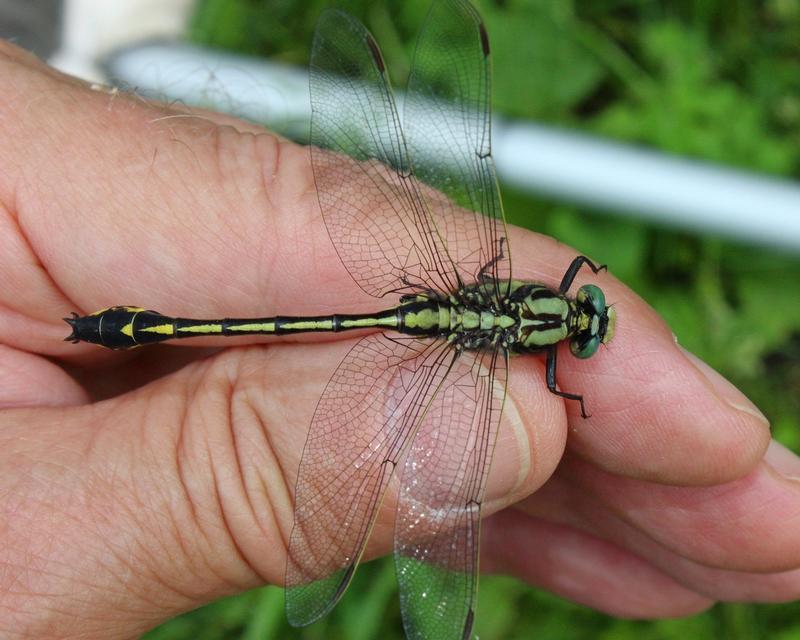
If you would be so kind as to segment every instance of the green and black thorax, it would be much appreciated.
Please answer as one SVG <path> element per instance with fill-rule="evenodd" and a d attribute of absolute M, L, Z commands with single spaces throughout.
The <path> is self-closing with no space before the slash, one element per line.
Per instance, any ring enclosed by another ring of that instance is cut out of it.
<path fill-rule="evenodd" d="M 114 349 L 125 349 L 172 339 L 214 335 L 228 336 L 261 334 L 280 335 L 308 332 L 338 332 L 357 329 L 387 329 L 410 335 L 435 337 L 445 339 L 459 349 L 475 350 L 501 347 L 512 353 L 531 353 L 540 351 L 568 339 L 574 355 L 587 358 L 614 335 L 614 310 L 607 307 L 601 290 L 591 284 L 582 287 L 574 299 L 535 282 L 512 281 L 508 287 L 498 287 L 494 281 L 467 285 L 447 296 L 432 291 L 404 296 L 397 307 L 371 314 L 337 314 L 305 317 L 279 316 L 259 318 L 192 319 L 166 316 L 154 311 L 130 306 L 116 306 L 82 317 L 76 314 L 66 319 L 73 329 L 67 340 L 90 342 Z"/>

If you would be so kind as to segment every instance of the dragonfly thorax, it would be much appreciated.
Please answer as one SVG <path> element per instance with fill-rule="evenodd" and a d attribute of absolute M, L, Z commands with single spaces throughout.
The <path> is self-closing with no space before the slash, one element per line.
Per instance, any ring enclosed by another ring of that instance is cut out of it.
<path fill-rule="evenodd" d="M 509 285 L 501 285 L 493 281 L 466 286 L 445 299 L 434 294 L 424 294 L 406 297 L 397 309 L 397 328 L 405 334 L 443 337 L 461 349 L 480 349 L 502 347 L 513 353 L 531 353 L 545 350 L 562 341 L 569 340 L 573 354 L 585 359 L 595 353 L 601 343 L 607 343 L 613 335 L 615 315 L 606 305 L 602 290 L 592 285 L 583 286 L 574 299 L 535 282 L 512 281 Z"/>
<path fill-rule="evenodd" d="M 615 312 L 605 305 L 605 298 L 601 290 L 593 285 L 582 286 L 574 300 L 539 283 L 512 282 L 509 304 L 518 311 L 519 329 L 517 340 L 510 347 L 515 353 L 529 353 L 543 350 L 564 340 L 569 340 L 572 353 L 579 358 L 588 358 L 596 352 L 600 344 L 606 343 L 614 336 Z"/>

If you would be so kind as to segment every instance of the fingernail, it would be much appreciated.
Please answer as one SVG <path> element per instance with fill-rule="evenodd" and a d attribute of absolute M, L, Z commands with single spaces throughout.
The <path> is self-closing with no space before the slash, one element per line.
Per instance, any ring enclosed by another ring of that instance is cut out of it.
<path fill-rule="evenodd" d="M 777 441 L 773 439 L 768 447 L 763 460 L 778 473 L 782 476 L 793 481 L 800 482 L 800 458 L 793 452 Z"/>
<path fill-rule="evenodd" d="M 687 358 L 708 381 L 718 397 L 735 410 L 745 413 L 761 421 L 765 426 L 769 427 L 769 421 L 753 403 L 732 384 L 707 364 L 678 344 L 678 346 Z"/>
<path fill-rule="evenodd" d="M 529 474 L 531 466 L 530 447 L 527 431 L 515 404 L 508 394 L 503 405 L 502 424 L 495 449 L 492 464 L 490 485 L 487 489 L 487 498 L 491 500 L 505 500 L 522 486 Z"/>

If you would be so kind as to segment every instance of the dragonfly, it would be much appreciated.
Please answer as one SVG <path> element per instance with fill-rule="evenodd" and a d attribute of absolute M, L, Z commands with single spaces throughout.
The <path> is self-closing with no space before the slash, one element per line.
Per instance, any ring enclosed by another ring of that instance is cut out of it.
<path fill-rule="evenodd" d="M 289 623 L 301 627 L 326 615 L 342 597 L 359 563 L 385 496 L 390 493 L 395 501 L 394 554 L 404 626 L 409 639 L 470 639 L 476 608 L 481 508 L 507 387 L 509 356 L 542 352 L 546 357 L 546 384 L 552 393 L 579 404 L 582 417 L 587 417 L 582 396 L 556 387 L 557 345 L 566 340 L 574 357 L 589 358 L 613 338 L 616 316 L 599 287 L 588 283 L 569 295 L 575 277 L 584 265 L 596 273 L 605 268 L 580 255 L 571 262 L 557 288 L 512 278 L 506 226 L 491 152 L 490 41 L 480 16 L 467 0 L 434 0 L 418 39 L 401 118 L 378 43 L 360 21 L 340 9 L 326 9 L 317 24 L 310 61 L 311 118 L 310 155 L 322 218 L 339 257 L 357 285 L 374 298 L 394 297 L 394 305 L 374 313 L 210 319 L 171 317 L 141 307 L 114 306 L 89 315 L 65 318 L 73 330 L 67 340 L 120 349 L 197 336 L 286 335 L 308 332 L 368 331 L 351 348 L 328 382 L 314 412 L 298 472 L 286 574 L 286 607 Z"/>

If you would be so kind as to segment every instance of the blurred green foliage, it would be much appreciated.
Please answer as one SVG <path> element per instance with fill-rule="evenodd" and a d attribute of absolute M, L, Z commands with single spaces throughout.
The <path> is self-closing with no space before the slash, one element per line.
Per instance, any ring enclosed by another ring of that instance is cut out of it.
<path fill-rule="evenodd" d="M 494 58 L 494 108 L 501 114 L 583 130 L 687 156 L 784 176 L 800 175 L 800 0 L 595 0 L 586 3 L 575 0 L 486 0 L 477 3 L 490 31 Z M 619 217 L 612 212 L 603 214 L 503 190 L 509 222 L 550 234 L 601 262 L 659 310 L 683 344 L 741 387 L 771 419 L 776 437 L 800 451 L 800 259 L 710 237 L 701 238 Z M 638 640 L 705 639 L 778 640 L 800 639 L 800 605 L 718 605 L 708 612 L 683 620 L 637 622 L 615 619 L 531 589 L 507 578 L 483 577 L 476 630 L 481 640 L 518 638 Z M 366 565 L 333 615 L 305 630 L 289 630 L 284 619 L 282 591 L 270 587 L 219 602 L 176 619 L 147 635 L 148 640 L 259 638 L 349 639 L 403 638 L 392 564 L 384 561 Z M 283 0 L 201 0 L 192 27 L 192 38 L 207 44 L 304 65 L 318 12 L 328 2 Z M 409 67 L 415 34 L 427 10 L 427 1 L 396 2 L 351 0 L 346 8 L 363 19 L 381 44 L 393 78 L 401 86 Z"/>

